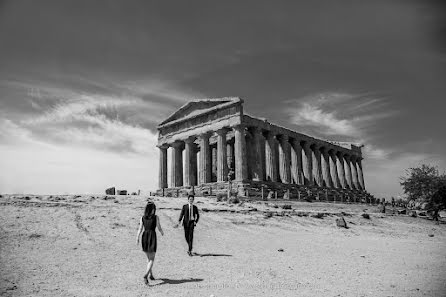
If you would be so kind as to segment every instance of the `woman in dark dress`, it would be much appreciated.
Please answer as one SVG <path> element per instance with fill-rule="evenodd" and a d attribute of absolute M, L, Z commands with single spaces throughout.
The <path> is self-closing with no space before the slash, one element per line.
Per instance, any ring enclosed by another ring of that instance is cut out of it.
<path fill-rule="evenodd" d="M 142 244 L 142 249 L 145 253 L 148 260 L 146 272 L 144 275 L 144 280 L 145 284 L 148 284 L 148 277 L 152 280 L 154 280 L 152 269 L 156 251 L 157 249 L 157 238 L 155 230 L 157 226 L 159 231 L 163 236 L 164 234 L 159 221 L 159 217 L 155 215 L 156 210 L 156 206 L 153 202 L 149 202 L 145 208 L 144 215 L 141 219 L 137 235 L 137 246 L 139 243 L 139 239 L 142 232 L 141 242 Z"/>

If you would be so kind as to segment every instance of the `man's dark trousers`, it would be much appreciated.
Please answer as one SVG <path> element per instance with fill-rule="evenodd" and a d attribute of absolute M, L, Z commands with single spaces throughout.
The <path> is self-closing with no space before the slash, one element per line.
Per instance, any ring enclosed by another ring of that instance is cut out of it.
<path fill-rule="evenodd" d="M 184 227 L 185 237 L 188 244 L 189 250 L 189 252 L 191 252 L 193 247 L 193 235 L 194 231 L 195 221 L 188 221 L 188 222 L 184 224 Z"/>

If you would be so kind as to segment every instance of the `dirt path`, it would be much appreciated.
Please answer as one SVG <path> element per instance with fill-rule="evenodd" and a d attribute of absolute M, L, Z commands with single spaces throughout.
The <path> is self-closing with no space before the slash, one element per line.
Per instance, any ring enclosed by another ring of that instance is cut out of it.
<path fill-rule="evenodd" d="M 200 199 L 199 208 L 233 210 L 234 212 L 201 211 L 201 220 L 195 231 L 195 257 L 188 257 L 182 228 L 171 228 L 178 218 L 180 206 L 186 201 L 162 199 L 156 201 L 161 222 L 166 233 L 164 237 L 158 234 L 158 249 L 154 269 L 155 280 L 148 287 L 143 285 L 142 278 L 145 266 L 145 256 L 135 242 L 136 229 L 145 201 L 143 197 L 124 197 L 108 200 L 86 197 L 65 198 L 61 201 L 52 201 L 47 197 L 33 197 L 27 200 L 8 197 L 0 200 L 0 262 L 1 267 L 0 292 L 2 296 L 307 296 L 445 296 L 446 246 L 446 225 L 435 225 L 430 221 L 402 216 L 385 216 L 371 212 L 371 221 L 359 216 L 364 209 L 373 210 L 370 206 L 311 204 L 295 203 L 293 207 L 303 211 L 350 212 L 346 219 L 351 229 L 338 229 L 335 224 L 335 215 L 319 219 L 308 216 L 289 216 L 265 218 L 261 211 L 247 211 L 255 207 L 261 210 L 273 207 L 248 203 L 242 207 Z"/>

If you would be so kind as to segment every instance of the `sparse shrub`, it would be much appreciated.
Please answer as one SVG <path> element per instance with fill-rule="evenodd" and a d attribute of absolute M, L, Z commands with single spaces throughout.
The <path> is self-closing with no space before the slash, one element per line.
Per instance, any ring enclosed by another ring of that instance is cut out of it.
<path fill-rule="evenodd" d="M 223 201 L 227 198 L 227 194 L 219 193 L 217 193 L 216 197 L 216 201 L 219 202 Z"/>
<path fill-rule="evenodd" d="M 365 213 L 364 214 L 363 212 L 362 217 L 366 219 L 370 219 L 370 218 L 369 214 Z"/>
<path fill-rule="evenodd" d="M 238 204 L 240 201 L 238 197 L 236 195 L 235 197 L 231 197 L 228 201 L 229 203 L 234 204 Z"/>

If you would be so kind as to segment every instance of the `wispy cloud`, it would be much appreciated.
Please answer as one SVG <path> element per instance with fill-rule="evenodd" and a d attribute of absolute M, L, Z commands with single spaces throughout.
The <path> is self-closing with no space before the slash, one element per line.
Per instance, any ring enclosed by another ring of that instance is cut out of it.
<path fill-rule="evenodd" d="M 423 163 L 437 164 L 442 168 L 446 168 L 446 163 L 438 156 L 418 150 L 408 150 L 409 143 L 404 147 L 389 147 L 384 145 L 379 141 L 383 123 L 399 113 L 391 108 L 387 98 L 370 94 L 362 94 L 358 95 L 332 92 L 311 95 L 287 102 L 292 106 L 284 111 L 289 117 L 291 123 L 297 125 L 301 131 L 319 137 L 364 144 L 362 152 L 365 161 L 363 165 L 367 189 L 378 197 L 385 197 L 402 195 L 402 190 L 399 183 L 401 177 L 407 168 L 419 165 Z M 418 144 L 410 144 L 411 147 L 421 147 L 423 143 Z"/>
<path fill-rule="evenodd" d="M 360 139 L 364 138 L 365 132 L 371 126 L 375 124 L 378 119 L 390 117 L 396 113 L 396 111 L 385 110 L 386 103 L 383 98 L 378 98 L 370 94 L 361 94 L 357 95 L 351 94 L 331 92 L 315 94 L 291 101 L 292 107 L 284 111 L 289 115 L 291 123 L 297 125 L 307 132 L 322 136 L 337 136 L 348 139 Z"/>
<path fill-rule="evenodd" d="M 75 84 L 70 87 L 60 84 L 48 82 L 2 81 L 3 90 L 7 90 L 10 100 L 1 102 L 2 109 L 0 123 L 0 154 L 3 171 L 0 177 L 0 192 L 71 193 L 79 192 L 79 187 L 97 193 L 111 185 L 147 190 L 156 189 L 158 159 L 156 125 L 172 112 L 174 107 L 193 97 L 194 92 L 184 91 L 170 82 L 154 82 L 110 83 L 106 85 L 99 82 L 95 84 L 95 91 Z M 33 164 L 32 171 L 25 164 Z M 48 180 L 55 184 L 49 185 Z"/>

